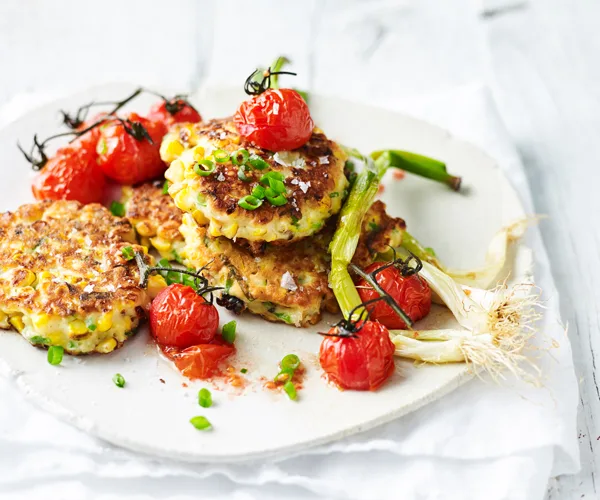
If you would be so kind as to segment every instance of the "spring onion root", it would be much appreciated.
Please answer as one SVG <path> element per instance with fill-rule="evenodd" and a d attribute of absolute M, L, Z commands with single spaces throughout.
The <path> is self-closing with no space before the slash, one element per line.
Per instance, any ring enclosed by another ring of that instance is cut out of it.
<path fill-rule="evenodd" d="M 486 291 L 458 284 L 450 276 L 428 263 L 424 263 L 420 274 L 450 310 L 459 324 L 465 330 L 397 331 L 392 332 L 397 355 L 426 362 L 438 363 L 453 362 L 466 362 L 489 372 L 494 379 L 504 379 L 506 370 L 519 378 L 534 382 L 539 379 L 538 369 L 523 353 L 535 331 L 534 325 L 539 318 L 538 305 L 538 297 L 531 283 L 522 283 L 509 288 L 505 282 L 493 290 Z"/>

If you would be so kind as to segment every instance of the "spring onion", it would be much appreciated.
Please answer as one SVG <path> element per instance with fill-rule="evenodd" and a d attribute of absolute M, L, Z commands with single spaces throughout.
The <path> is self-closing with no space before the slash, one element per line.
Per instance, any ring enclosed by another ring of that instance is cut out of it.
<path fill-rule="evenodd" d="M 256 184 L 253 188 L 251 195 L 256 198 L 260 199 L 264 199 L 264 198 L 266 194 L 265 189 L 263 186 Z"/>
<path fill-rule="evenodd" d="M 263 200 L 257 198 L 251 195 L 247 195 L 249 196 L 245 196 L 238 201 L 238 205 L 243 208 L 247 210 L 254 210 L 258 208 L 263 204 Z"/>
<path fill-rule="evenodd" d="M 195 416 L 190 419 L 190 423 L 198 430 L 208 430 L 212 428 L 212 425 L 205 416 Z"/>
<path fill-rule="evenodd" d="M 230 157 L 233 164 L 238 166 L 246 164 L 249 158 L 249 153 L 247 150 L 242 148 L 232 153 Z"/>
<path fill-rule="evenodd" d="M 163 196 L 164 195 L 168 194 L 169 185 L 169 181 L 167 180 L 166 179 L 163 185 L 162 192 Z"/>
<path fill-rule="evenodd" d="M 269 167 L 269 164 L 264 160 L 258 156 L 256 155 L 251 155 L 247 163 L 252 166 L 252 168 L 262 171 Z"/>
<path fill-rule="evenodd" d="M 208 408 L 212 406 L 212 397 L 211 393 L 207 388 L 203 388 L 199 390 L 198 397 L 198 403 L 201 407 Z"/>
<path fill-rule="evenodd" d="M 299 357 L 295 354 L 289 354 L 285 356 L 284 357 L 280 363 L 281 368 L 284 369 L 288 368 L 294 370 L 295 370 L 299 367 L 300 363 L 300 361 Z"/>
<path fill-rule="evenodd" d="M 213 157 L 216 163 L 226 163 L 230 158 L 230 154 L 226 151 L 222 149 L 216 149 L 212 154 Z"/>
<path fill-rule="evenodd" d="M 216 167 L 214 161 L 206 159 L 202 159 L 197 161 L 194 166 L 194 172 L 199 176 L 205 177 L 210 175 L 214 172 Z"/>
<path fill-rule="evenodd" d="M 287 381 L 283 386 L 283 388 L 290 400 L 296 400 L 297 398 L 297 393 L 295 385 L 291 381 Z"/>
<path fill-rule="evenodd" d="M 513 223 L 503 228 L 494 235 L 488 247 L 484 266 L 479 268 L 464 270 L 454 269 L 444 266 L 432 250 L 423 246 L 416 238 L 406 231 L 403 232 L 402 241 L 402 247 L 412 253 L 424 262 L 429 262 L 459 283 L 465 285 L 483 289 L 487 289 L 497 284 L 497 279 L 505 265 L 508 257 L 508 251 L 512 243 L 520 239 L 524 234 L 527 227 L 532 221 L 527 218 Z"/>
<path fill-rule="evenodd" d="M 112 380 L 117 387 L 122 388 L 124 387 L 126 383 L 124 377 L 120 374 L 118 373 L 114 375 Z"/>
<path fill-rule="evenodd" d="M 35 345 L 48 345 L 51 343 L 49 339 L 45 337 L 41 336 L 34 336 L 30 338 L 29 339 L 30 343 L 31 343 Z"/>
<path fill-rule="evenodd" d="M 450 175 L 447 171 L 445 163 L 437 160 L 413 153 L 397 150 L 374 151 L 370 156 L 375 160 L 385 154 L 388 156 L 391 167 L 398 168 L 408 172 L 446 184 L 453 190 L 458 191 L 461 185 L 461 178 L 456 176 Z"/>
<path fill-rule="evenodd" d="M 234 320 L 223 325 L 222 332 L 222 336 L 224 341 L 229 344 L 233 344 L 235 342 L 236 334 L 236 321 Z"/>
<path fill-rule="evenodd" d="M 64 352 L 64 348 L 61 346 L 49 346 L 47 356 L 48 363 L 55 366 L 60 364 L 62 361 Z"/>
<path fill-rule="evenodd" d="M 133 259 L 135 255 L 135 253 L 132 247 L 131 246 L 127 246 L 123 248 L 122 249 L 122 255 L 124 259 L 128 261 Z"/>
<path fill-rule="evenodd" d="M 245 368 L 243 368 L 239 371 L 243 374 L 245 374 L 249 371 Z"/>
<path fill-rule="evenodd" d="M 125 216 L 126 212 L 125 205 L 122 203 L 115 201 L 113 201 L 110 206 L 110 210 L 112 214 L 116 216 L 121 217 Z"/>
<path fill-rule="evenodd" d="M 281 206 L 286 204 L 287 203 L 287 199 L 283 194 L 279 194 L 275 197 L 267 196 L 267 199 L 272 205 L 277 206 Z"/>
<path fill-rule="evenodd" d="M 253 179 L 252 178 L 247 176 L 246 173 L 246 167 L 245 165 L 241 165 L 238 169 L 237 175 L 239 179 L 243 181 L 244 182 L 249 182 Z"/>

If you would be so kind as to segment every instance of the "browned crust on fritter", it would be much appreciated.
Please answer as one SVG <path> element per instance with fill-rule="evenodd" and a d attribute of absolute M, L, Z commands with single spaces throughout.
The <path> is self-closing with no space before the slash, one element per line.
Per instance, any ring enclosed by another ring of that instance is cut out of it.
<path fill-rule="evenodd" d="M 330 257 L 328 253 L 328 247 L 338 221 L 332 220 L 321 233 L 287 246 L 275 246 L 268 243 L 260 255 L 254 254 L 250 249 L 222 237 L 216 238 L 222 251 L 215 253 L 206 246 L 213 241 L 208 235 L 205 227 L 197 227 L 196 231 L 205 244 L 199 249 L 203 254 L 204 263 L 208 263 L 207 276 L 216 275 L 224 266 L 228 268 L 231 278 L 236 280 L 248 299 L 274 303 L 286 307 L 305 307 L 314 302 L 315 294 L 321 297 L 321 308 L 330 312 L 337 312 L 337 304 L 333 292 L 328 285 L 328 277 L 330 269 Z M 393 241 L 391 232 L 405 229 L 405 224 L 402 219 L 391 217 L 385 212 L 385 204 L 377 200 L 371 207 L 364 218 L 361 236 L 352 262 L 363 268 L 374 262 L 378 252 L 384 252 L 389 249 L 388 244 Z M 281 276 L 288 271 L 298 280 L 298 289 L 292 292 L 280 287 Z M 302 272 L 310 272 L 314 281 L 308 285 L 301 282 Z M 252 285 L 255 277 L 265 278 L 268 284 L 261 286 Z M 313 323 L 320 318 L 314 317 Z"/>
<path fill-rule="evenodd" d="M 144 292 L 139 286 L 139 272 L 135 261 L 126 261 L 121 250 L 128 245 L 136 252 L 144 253 L 142 247 L 131 243 L 134 233 L 128 220 L 115 217 L 105 208 L 98 204 L 83 205 L 73 201 L 47 201 L 23 206 L 13 212 L 6 212 L 0 215 L 0 270 L 12 276 L 0 278 L 0 303 L 7 309 L 12 307 L 63 316 L 93 312 L 106 312 L 113 309 L 115 303 L 135 303 Z M 46 281 L 36 288 L 29 286 L 22 287 L 16 295 L 8 296 L 5 291 L 8 285 L 15 286 L 28 270 L 37 273 L 54 269 L 70 270 L 76 277 L 73 284 L 62 281 Z"/>
<path fill-rule="evenodd" d="M 167 193 L 163 194 L 163 181 L 157 181 L 159 182 L 147 183 L 131 188 L 131 197 L 125 202 L 126 210 L 126 217 L 135 223 L 144 221 L 152 231 L 150 237 L 157 235 L 168 241 L 183 241 L 183 238 L 179 230 L 182 220 L 183 213 L 174 203 L 171 197 Z"/>
<path fill-rule="evenodd" d="M 308 142 L 296 151 L 300 152 L 306 163 L 306 168 L 284 167 L 273 160 L 273 153 L 257 147 L 238 134 L 231 118 L 212 120 L 194 125 L 195 131 L 201 136 L 205 136 L 214 141 L 220 141 L 220 148 L 230 152 L 243 148 L 260 157 L 269 164 L 271 170 L 280 172 L 289 168 L 294 175 L 285 181 L 288 203 L 279 207 L 266 203 L 251 213 L 252 220 L 265 225 L 276 218 L 293 217 L 300 219 L 302 215 L 302 207 L 317 203 L 336 189 L 336 178 L 343 174 L 344 165 L 334 156 L 333 152 L 338 146 L 321 132 L 314 132 Z M 230 163 L 217 164 L 214 174 L 198 179 L 202 186 L 201 192 L 211 197 L 216 210 L 229 214 L 239 209 L 238 200 L 244 196 L 249 195 L 264 173 L 256 170 L 245 173 L 252 180 L 246 183 L 238 178 L 238 167 Z M 196 145 L 189 142 L 189 132 L 181 125 L 174 125 L 173 130 L 178 131 L 180 139 L 186 147 Z M 300 183 L 311 184 L 305 193 L 300 187 Z M 327 163 L 320 163 L 319 157 L 327 157 Z"/>

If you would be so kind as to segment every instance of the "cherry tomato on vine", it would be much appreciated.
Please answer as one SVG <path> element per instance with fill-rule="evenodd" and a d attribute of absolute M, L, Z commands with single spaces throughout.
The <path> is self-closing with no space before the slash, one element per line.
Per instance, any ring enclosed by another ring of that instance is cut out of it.
<path fill-rule="evenodd" d="M 395 267 L 391 266 L 376 274 L 376 281 L 396 302 L 412 321 L 417 321 L 425 317 L 430 312 L 431 304 L 431 289 L 425 280 L 417 274 L 403 275 L 401 271 Z M 389 329 L 406 329 L 406 324 L 384 300 L 368 306 L 371 313 L 370 319 L 381 323 Z M 379 297 L 378 293 L 364 280 L 360 280 L 357 287 L 360 297 L 363 302 Z M 370 274 L 387 263 L 377 261 L 366 268 L 365 273 Z"/>
<path fill-rule="evenodd" d="M 175 123 L 197 123 L 202 121 L 201 116 L 196 109 L 183 99 L 174 99 L 166 101 L 164 100 L 153 105 L 147 117 L 149 120 L 162 122 L 164 124 L 168 127 Z"/>
<path fill-rule="evenodd" d="M 97 143 L 98 162 L 106 176 L 121 184 L 131 185 L 136 184 L 159 177 L 165 172 L 166 166 L 161 160 L 159 150 L 161 141 L 167 130 L 163 123 L 151 121 L 136 114 L 132 113 L 127 116 L 126 124 L 116 120 L 110 121 L 100 127 L 100 136 Z M 152 142 L 150 142 L 143 132 L 140 126 L 146 131 Z"/>
<path fill-rule="evenodd" d="M 272 151 L 282 151 L 291 150 L 301 147 L 310 139 L 314 124 L 307 104 L 297 91 L 290 89 L 269 89 L 241 104 L 234 116 L 234 121 L 240 134 L 258 147 Z"/>
<path fill-rule="evenodd" d="M 76 200 L 84 204 L 102 201 L 106 182 L 105 176 L 97 163 L 97 155 L 95 145 L 86 134 L 68 145 L 59 149 L 53 157 L 49 159 L 41 171 L 37 173 L 32 183 L 32 191 L 36 200 Z"/>
<path fill-rule="evenodd" d="M 390 339 L 389 331 L 380 323 L 371 321 L 356 324 L 356 337 L 340 336 L 325 336 L 320 347 L 319 359 L 321 366 L 330 379 L 343 389 L 362 390 L 376 390 L 391 376 L 394 370 L 394 345 Z M 339 327 L 332 327 L 328 333 L 334 335 L 339 332 Z"/>
<path fill-rule="evenodd" d="M 159 344 L 183 349 L 200 344 L 210 343 L 216 336 L 219 323 L 219 315 L 216 307 L 209 303 L 191 287 L 180 284 L 172 284 L 161 291 L 152 302 L 149 315 L 150 319 L 150 329 L 153 336 Z"/>

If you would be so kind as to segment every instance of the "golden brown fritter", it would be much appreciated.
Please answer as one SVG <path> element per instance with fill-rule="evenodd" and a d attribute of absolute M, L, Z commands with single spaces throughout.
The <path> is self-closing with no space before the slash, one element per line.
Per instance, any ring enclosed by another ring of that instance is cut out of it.
<path fill-rule="evenodd" d="M 287 246 L 268 245 L 260 255 L 256 255 L 248 248 L 223 237 L 212 238 L 208 235 L 206 227 L 198 226 L 190 215 L 186 213 L 181 230 L 186 242 L 182 255 L 185 264 L 196 269 L 207 265 L 205 273 L 212 285 L 225 287 L 225 294 L 239 298 L 249 311 L 262 316 L 271 321 L 280 321 L 298 326 L 307 326 L 319 321 L 323 310 L 334 312 L 338 309 L 334 295 L 328 284 L 329 263 L 330 259 L 327 249 L 335 228 L 335 219 L 319 234 Z M 373 262 L 379 252 L 388 250 L 388 245 L 400 246 L 404 220 L 389 217 L 385 212 L 385 205 L 379 200 L 372 205 L 365 218 L 359 243 L 353 262 L 364 268 Z"/>
<path fill-rule="evenodd" d="M 49 201 L 22 206 L 14 212 L 0 214 L 0 328 L 14 328 L 33 344 L 63 346 L 69 353 L 110 352 L 122 344 L 145 316 L 150 300 L 146 290 L 139 288 L 139 272 L 134 260 L 127 260 L 127 256 L 134 252 L 143 253 L 143 248 L 133 243 L 134 231 L 128 220 L 116 217 L 99 204 L 82 205 L 73 201 Z"/>
<path fill-rule="evenodd" d="M 163 189 L 163 182 L 149 183 L 134 187 L 124 187 L 122 201 L 126 209 L 126 217 L 130 220 L 139 236 L 141 244 L 147 247 L 153 246 L 160 254 L 164 258 L 181 262 L 180 254 L 183 244 L 183 238 L 179 230 L 182 220 L 182 211 L 176 207 L 171 197 Z"/>
<path fill-rule="evenodd" d="M 200 124 L 181 124 L 174 126 L 163 140 L 161 150 L 162 158 L 171 164 L 164 177 L 173 183 L 168 190 L 179 208 L 192 215 L 198 224 L 207 226 L 208 234 L 213 237 L 224 236 L 230 239 L 244 239 L 250 242 L 260 241 L 287 243 L 300 240 L 321 230 L 329 218 L 339 212 L 348 182 L 344 174 L 346 155 L 336 143 L 330 140 L 319 130 L 315 129 L 308 143 L 294 151 L 273 153 L 253 146 L 239 135 L 231 119 L 215 120 Z M 280 206 L 275 206 L 266 200 L 254 211 L 239 206 L 240 199 L 251 194 L 263 175 L 273 172 L 283 175 L 287 202 Z M 227 158 L 223 163 L 215 162 L 215 171 L 208 175 L 199 175 L 193 170 L 196 162 L 202 160 L 215 161 L 214 153 L 217 149 L 230 154 L 240 149 L 246 150 L 250 156 L 262 158 L 267 165 L 263 170 L 255 169 L 245 171 L 246 180 L 240 179 L 238 166 Z"/>

